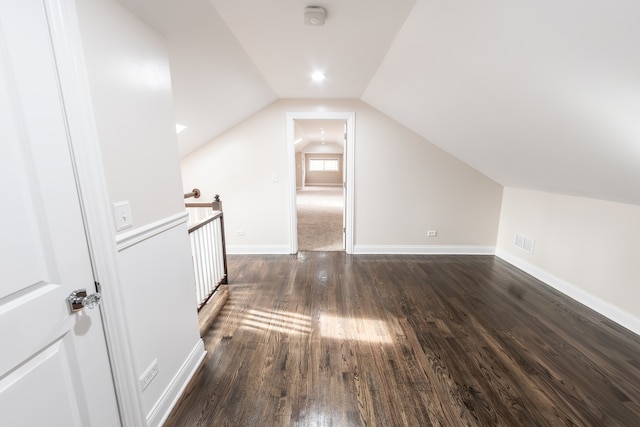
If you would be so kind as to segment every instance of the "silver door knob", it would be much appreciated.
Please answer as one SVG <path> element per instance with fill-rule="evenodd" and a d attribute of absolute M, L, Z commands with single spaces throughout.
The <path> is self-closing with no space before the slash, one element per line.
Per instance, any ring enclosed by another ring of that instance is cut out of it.
<path fill-rule="evenodd" d="M 73 291 L 66 300 L 71 313 L 77 312 L 85 308 L 93 309 L 99 304 L 101 299 L 101 295 L 99 292 L 87 295 L 86 289 L 81 289 Z"/>

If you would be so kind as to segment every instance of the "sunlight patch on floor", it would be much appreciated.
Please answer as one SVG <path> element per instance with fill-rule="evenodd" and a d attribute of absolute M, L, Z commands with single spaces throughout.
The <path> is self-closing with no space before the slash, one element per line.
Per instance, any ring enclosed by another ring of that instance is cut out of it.
<path fill-rule="evenodd" d="M 320 317 L 320 332 L 323 337 L 381 343 L 391 343 L 392 339 L 385 325 L 385 321 L 370 319 L 352 319 L 341 317 L 322 315 Z"/>
<path fill-rule="evenodd" d="M 295 313 L 281 312 L 269 312 L 252 309 L 248 311 L 243 320 L 243 325 L 250 328 L 266 331 L 273 331 L 297 335 L 298 334 L 309 334 L 311 331 L 311 319 L 307 316 L 300 315 Z"/>
<path fill-rule="evenodd" d="M 319 318 L 319 329 L 320 337 L 326 338 L 388 344 L 393 341 L 384 321 L 372 319 L 351 319 L 343 317 L 322 314 Z M 289 312 L 272 312 L 250 309 L 245 314 L 242 320 L 242 327 L 262 331 L 271 331 L 295 335 L 310 335 L 313 328 L 311 317 Z"/>

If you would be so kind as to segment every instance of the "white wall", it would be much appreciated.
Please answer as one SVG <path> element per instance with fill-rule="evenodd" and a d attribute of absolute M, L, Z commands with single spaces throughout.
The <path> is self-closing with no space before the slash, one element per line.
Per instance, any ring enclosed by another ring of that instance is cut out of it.
<path fill-rule="evenodd" d="M 505 187 L 503 200 L 497 250 L 498 255 L 619 323 L 640 334 L 640 271 L 640 206 Z M 512 245 L 516 233 L 535 240 L 534 253 L 530 254 Z"/>
<path fill-rule="evenodd" d="M 143 225 L 165 217 L 182 209 L 180 171 L 166 165 L 173 165 L 179 156 L 178 152 L 172 103 L 171 84 L 167 56 L 163 40 L 115 1 L 101 0 L 97 2 L 78 2 L 83 43 L 88 67 L 97 126 L 103 141 L 101 150 L 104 167 L 109 180 L 109 195 L 112 201 L 130 200 L 134 225 Z"/>
<path fill-rule="evenodd" d="M 355 251 L 413 252 L 444 251 L 493 251 L 496 242 L 502 187 L 444 152 L 401 125 L 362 102 L 354 100 L 281 100 L 273 104 L 182 159 L 184 189 L 201 188 L 205 200 L 219 192 L 223 201 L 228 242 L 231 252 L 236 248 L 253 248 L 257 251 L 286 250 L 289 242 L 288 229 L 289 219 L 287 141 L 285 116 L 287 112 L 355 112 Z M 438 237 L 428 239 L 427 232 L 430 228 L 438 231 Z M 236 236 L 236 230 L 244 230 L 244 236 Z M 278 175 L 278 182 L 273 182 L 274 175 Z"/>
<path fill-rule="evenodd" d="M 151 1 L 147 0 L 121 0 L 123 4 L 139 16 L 145 22 L 166 38 L 171 64 L 171 74 L 177 123 L 188 126 L 178 137 L 181 153 L 186 154 L 275 100 L 276 96 L 244 49 L 209 0 L 190 0 L 186 2 L 174 0 Z"/>
<path fill-rule="evenodd" d="M 199 331 L 193 286 L 194 282 L 182 197 L 178 150 L 173 117 L 168 57 L 161 38 L 114 0 L 97 0 L 89 2 L 78 2 L 78 15 L 97 130 L 110 202 L 128 200 L 131 206 L 134 228 L 117 233 L 114 226 L 113 233 L 120 286 L 126 290 L 127 299 L 124 309 L 131 339 L 138 378 L 157 359 L 159 372 L 147 389 L 141 392 L 147 419 L 153 426 L 159 424 L 204 353 Z M 111 284 L 103 283 L 106 299 Z"/>

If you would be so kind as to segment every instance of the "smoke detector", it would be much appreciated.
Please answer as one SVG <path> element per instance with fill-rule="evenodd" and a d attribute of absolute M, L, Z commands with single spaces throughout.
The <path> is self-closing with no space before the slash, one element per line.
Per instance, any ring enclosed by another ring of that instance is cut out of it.
<path fill-rule="evenodd" d="M 305 25 L 318 26 L 324 25 L 326 15 L 326 11 L 322 7 L 311 6 L 304 8 L 304 21 Z"/>

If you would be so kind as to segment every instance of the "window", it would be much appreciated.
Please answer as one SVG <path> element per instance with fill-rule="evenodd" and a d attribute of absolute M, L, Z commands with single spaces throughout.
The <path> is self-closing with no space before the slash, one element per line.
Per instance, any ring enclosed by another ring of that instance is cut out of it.
<path fill-rule="evenodd" d="M 316 171 L 335 172 L 339 171 L 339 159 L 309 159 L 309 171 Z"/>

